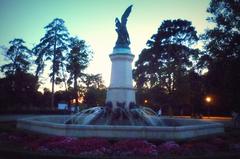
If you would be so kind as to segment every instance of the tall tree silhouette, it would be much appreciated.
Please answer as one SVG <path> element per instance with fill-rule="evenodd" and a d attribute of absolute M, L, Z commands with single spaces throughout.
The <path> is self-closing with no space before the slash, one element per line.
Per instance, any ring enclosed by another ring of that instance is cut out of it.
<path fill-rule="evenodd" d="M 148 48 L 143 49 L 140 55 L 138 60 L 135 64 L 136 68 L 134 71 L 134 78 L 136 82 L 138 89 L 143 87 L 149 89 L 158 88 L 163 91 L 170 96 L 169 100 L 175 103 L 170 103 L 173 105 L 178 105 L 187 102 L 189 97 L 187 89 L 189 88 L 186 76 L 189 69 L 193 67 L 193 63 L 191 59 L 197 59 L 199 51 L 192 48 L 192 45 L 198 40 L 197 33 L 192 25 L 190 21 L 178 19 L 176 20 L 165 20 L 159 28 L 157 33 L 153 35 L 147 43 Z"/>
<path fill-rule="evenodd" d="M 103 82 L 101 74 L 85 74 L 85 75 L 82 82 L 85 84 L 86 88 L 86 92 L 84 94 L 84 103 L 88 105 L 89 106 L 103 105 L 105 103 L 106 93 L 106 88 L 103 84 Z"/>
<path fill-rule="evenodd" d="M 102 89 L 106 86 L 104 86 L 101 74 L 85 74 L 83 80 L 82 80 L 86 87 L 86 89 L 90 89 L 88 88 L 93 87 L 97 89 Z"/>
<path fill-rule="evenodd" d="M 206 45 L 207 55 L 211 55 L 211 58 L 218 59 L 218 60 L 226 58 L 240 58 L 240 47 L 239 49 L 240 43 L 240 1 L 238 0 L 230 0 L 226 1 L 218 0 L 212 0 L 208 9 L 207 8 L 207 12 L 211 14 L 211 16 L 207 18 L 208 21 L 216 24 L 214 28 L 212 29 L 207 30 L 205 35 L 205 39 L 207 43 Z"/>
<path fill-rule="evenodd" d="M 25 46 L 24 45 L 25 42 L 21 39 L 15 39 L 9 42 L 11 45 L 4 54 L 4 56 L 11 62 L 7 64 L 1 66 L 1 70 L 3 73 L 4 71 L 6 75 L 13 75 L 17 73 L 15 72 L 24 72 L 26 73 L 29 69 L 30 63 L 31 65 L 30 59 L 29 59 L 31 55 L 31 51 Z"/>
<path fill-rule="evenodd" d="M 87 43 L 83 40 L 78 39 L 80 38 L 75 37 L 74 38 L 70 38 L 70 44 L 69 46 L 71 50 L 67 55 L 67 60 L 66 58 L 67 63 L 66 67 L 67 71 L 70 75 L 68 80 L 68 84 L 71 85 L 73 82 L 74 93 L 75 91 L 75 98 L 77 102 L 78 100 L 78 79 L 82 77 L 83 77 L 84 73 L 83 72 L 87 67 L 91 58 L 92 54 L 92 52 L 86 44 Z"/>
<path fill-rule="evenodd" d="M 151 88 L 158 85 L 165 89 L 169 93 L 176 90 L 177 84 L 181 83 L 182 78 L 185 74 L 188 68 L 192 68 L 193 64 L 190 58 L 198 56 L 198 51 L 191 48 L 192 44 L 194 44 L 198 39 L 195 29 L 189 21 L 179 19 L 177 20 L 165 20 L 159 28 L 157 34 L 154 34 L 151 38 L 147 43 L 149 48 L 144 49 L 139 56 L 139 58 L 135 65 L 137 67 L 134 71 L 134 77 L 139 87 L 144 86 Z"/>
<path fill-rule="evenodd" d="M 23 106 L 24 107 L 34 106 L 38 106 L 40 105 L 37 101 L 37 100 L 40 96 L 38 94 L 37 89 L 39 88 L 38 79 L 33 75 L 32 74 L 20 71 L 16 71 L 16 73 L 14 74 L 10 74 L 3 78 L 0 78 L 0 102 L 1 104 L 0 109 L 5 110 L 6 110 L 6 106 L 14 108 L 14 107 L 19 110 L 21 110 Z"/>
<path fill-rule="evenodd" d="M 45 61 L 49 60 L 52 62 L 51 71 L 50 75 L 52 84 L 52 92 L 51 105 L 53 108 L 54 104 L 54 87 L 55 83 L 59 81 L 58 79 L 61 77 L 60 74 L 60 70 L 63 65 L 62 63 L 64 60 L 63 52 L 68 50 L 68 46 L 69 34 L 64 24 L 64 20 L 57 18 L 56 17 L 51 23 L 44 27 L 46 29 L 46 33 L 44 37 L 42 38 L 41 38 L 40 42 L 37 46 L 32 49 L 37 57 L 37 58 L 35 62 L 37 64 L 36 75 L 37 76 L 44 71 Z"/>
<path fill-rule="evenodd" d="M 209 7 L 207 11 L 210 15 L 207 20 L 215 24 L 214 28 L 207 30 L 202 39 L 206 42 L 204 55 L 201 59 L 199 65 L 207 66 L 209 70 L 206 76 L 206 84 L 207 92 L 216 95 L 217 98 L 215 107 L 220 111 L 224 112 L 229 111 L 235 109 L 240 110 L 239 106 L 240 102 L 240 73 L 239 69 L 240 65 L 240 16 L 240 0 L 230 0 L 226 1 L 220 0 L 211 0 Z"/>

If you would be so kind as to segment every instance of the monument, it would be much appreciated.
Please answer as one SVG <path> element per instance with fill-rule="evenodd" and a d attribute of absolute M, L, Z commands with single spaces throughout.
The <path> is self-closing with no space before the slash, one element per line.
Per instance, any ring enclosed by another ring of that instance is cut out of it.
<path fill-rule="evenodd" d="M 129 46 L 130 42 L 130 40 L 126 25 L 127 23 L 127 19 L 131 11 L 132 7 L 132 5 L 130 5 L 123 14 L 121 18 L 121 23 L 118 18 L 115 19 L 116 29 L 118 36 L 115 46 L 113 49 L 113 52 L 109 55 L 112 63 L 111 74 L 110 86 L 109 87 L 107 93 L 106 103 L 111 103 L 114 111 L 117 107 L 123 107 L 127 110 L 129 110 L 129 107 L 132 102 L 132 104 L 136 103 L 135 98 L 135 91 L 133 87 L 132 78 L 132 62 L 134 58 L 134 56 L 131 52 L 131 50 Z"/>
<path fill-rule="evenodd" d="M 115 21 L 116 25 L 116 31 L 118 35 L 117 41 L 112 53 L 109 55 L 112 62 L 111 81 L 107 93 L 106 105 L 102 106 L 96 106 L 91 108 L 85 109 L 80 112 L 73 115 L 52 116 L 39 116 L 18 120 L 17 126 L 18 128 L 47 134 L 65 136 L 88 137 L 113 138 L 114 139 L 130 138 L 149 139 L 174 140 L 182 140 L 202 136 L 223 133 L 224 129 L 223 125 L 219 123 L 202 121 L 203 120 L 176 118 L 164 116 L 159 117 L 153 110 L 147 107 L 140 106 L 135 104 L 135 92 L 132 81 L 132 68 L 131 66 L 134 56 L 131 52 L 129 45 L 130 41 L 126 25 L 127 23 L 127 19 L 133 6 L 129 6 L 121 17 L 121 23 L 117 17 Z"/>

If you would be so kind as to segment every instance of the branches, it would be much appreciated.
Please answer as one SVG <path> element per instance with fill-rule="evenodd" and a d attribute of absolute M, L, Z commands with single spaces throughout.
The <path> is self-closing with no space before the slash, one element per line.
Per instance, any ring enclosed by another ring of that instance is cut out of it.
<path fill-rule="evenodd" d="M 134 71 L 134 77 L 139 88 L 144 85 L 152 87 L 161 87 L 166 90 L 169 94 L 177 89 L 176 82 L 183 76 L 185 76 L 188 69 L 193 67 L 193 62 L 189 59 L 192 57 L 198 57 L 197 55 L 199 52 L 191 48 L 191 45 L 195 43 L 198 39 L 197 34 L 194 28 L 189 21 L 179 19 L 175 20 L 165 20 L 159 28 L 157 34 L 154 34 L 151 38 L 147 43 L 149 49 L 144 49 L 140 55 L 138 60 L 135 65 L 137 67 Z"/>
<path fill-rule="evenodd" d="M 30 50 L 25 46 L 24 45 L 25 42 L 21 39 L 15 39 L 9 42 L 12 45 L 7 49 L 5 49 L 5 57 L 11 62 L 7 64 L 1 66 L 1 70 L 3 73 L 4 71 L 6 75 L 12 75 L 16 73 L 17 71 L 21 72 L 25 72 L 26 73 L 29 69 L 31 62 L 29 59 L 29 58 L 31 55 L 32 54 Z"/>

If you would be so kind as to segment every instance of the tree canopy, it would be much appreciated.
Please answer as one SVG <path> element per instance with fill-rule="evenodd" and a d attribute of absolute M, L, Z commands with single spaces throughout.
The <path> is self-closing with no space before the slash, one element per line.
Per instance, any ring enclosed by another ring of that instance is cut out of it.
<path fill-rule="evenodd" d="M 136 82 L 137 87 L 140 91 L 137 95 L 138 99 L 142 100 L 141 95 L 144 95 L 153 106 L 156 107 L 156 105 L 168 105 L 168 108 L 173 107 L 172 106 L 181 108 L 183 104 L 184 105 L 190 104 L 190 92 L 189 94 L 191 88 L 189 82 L 189 70 L 194 70 L 194 60 L 198 59 L 200 51 L 198 49 L 194 49 L 193 46 L 198 40 L 197 33 L 195 29 L 192 25 L 190 21 L 178 19 L 176 20 L 167 20 L 163 21 L 159 28 L 157 33 L 152 36 L 150 40 L 147 41 L 147 48 L 143 49 L 138 59 L 135 64 L 136 68 L 133 72 L 134 78 Z"/>
<path fill-rule="evenodd" d="M 197 34 L 194 28 L 189 21 L 179 19 L 177 20 L 166 20 L 161 24 L 156 35 L 155 33 L 147 43 L 149 48 L 144 49 L 139 56 L 139 58 L 135 65 L 137 67 L 134 71 L 134 77 L 136 81 L 138 87 L 144 86 L 150 88 L 157 86 L 163 87 L 167 92 L 171 92 L 176 90 L 176 86 L 178 81 L 180 82 L 182 77 L 185 75 L 187 69 L 189 69 L 194 65 L 190 59 L 191 57 L 196 58 L 198 55 L 198 51 L 189 47 L 198 40 Z"/>
<path fill-rule="evenodd" d="M 37 90 L 39 86 L 38 83 L 38 79 L 34 76 L 31 74 L 19 71 L 14 74 L 11 74 L 4 78 L 0 78 L 0 98 L 1 106 L 4 106 L 0 108 L 2 110 L 13 107 L 19 107 L 18 109 L 20 109 L 20 107 L 18 106 L 27 106 L 38 105 L 36 100 L 37 96 Z"/>
<path fill-rule="evenodd" d="M 206 52 L 204 56 L 202 58 L 202 62 L 206 62 L 206 64 L 210 64 L 213 60 L 218 60 L 231 59 L 229 58 L 235 59 L 240 58 L 240 31 L 239 33 L 240 27 L 240 4 L 238 0 L 231 0 L 227 1 L 219 0 L 212 0 L 208 9 L 207 8 L 207 12 L 211 14 L 211 16 L 207 18 L 208 21 L 214 23 L 215 27 L 212 29 L 208 29 L 204 35 L 203 38 L 206 44 L 205 46 Z"/>
<path fill-rule="evenodd" d="M 240 110 L 239 106 L 240 102 L 239 98 L 240 92 L 240 70 L 239 72 L 240 63 L 240 4 L 239 0 L 230 0 L 226 1 L 220 0 L 212 0 L 207 11 L 207 12 L 211 14 L 208 18 L 208 21 L 216 25 L 211 29 L 207 30 L 202 39 L 205 41 L 205 52 L 200 61 L 202 65 L 207 66 L 208 70 L 209 70 L 206 76 L 206 87 L 208 93 L 215 94 L 217 99 L 216 104 L 219 110 L 224 111 L 234 109 Z"/>
<path fill-rule="evenodd" d="M 45 36 L 41 39 L 39 44 L 32 49 L 37 57 L 35 61 L 36 65 L 37 63 L 36 76 L 37 76 L 42 72 L 44 68 L 45 62 L 46 61 L 50 60 L 52 62 L 51 71 L 50 75 L 52 83 L 52 107 L 54 103 L 54 86 L 55 82 L 60 80 L 57 80 L 62 77 L 60 71 L 63 66 L 62 61 L 63 63 L 64 59 L 63 53 L 68 50 L 68 46 L 69 34 L 66 27 L 65 28 L 64 20 L 57 18 L 51 22 L 51 23 L 46 26 L 45 25 L 46 32 Z M 56 81 L 56 76 L 58 78 Z"/>
<path fill-rule="evenodd" d="M 86 44 L 87 43 L 83 40 L 78 39 L 80 38 L 75 37 L 74 38 L 70 38 L 70 42 L 69 46 L 71 50 L 67 53 L 67 57 L 66 59 L 67 63 L 66 65 L 67 71 L 70 75 L 69 76 L 68 83 L 70 84 L 74 83 L 74 88 L 77 87 L 77 79 L 83 76 L 84 75 L 83 72 L 87 67 L 92 56 L 92 52 Z"/>
<path fill-rule="evenodd" d="M 70 42 L 69 46 L 71 50 L 67 54 L 66 63 L 67 61 L 66 68 L 66 69 L 69 74 L 68 84 L 71 85 L 73 82 L 73 86 L 75 94 L 76 101 L 78 101 L 78 79 L 83 77 L 85 75 L 83 72 L 87 67 L 91 58 L 92 54 L 92 52 L 86 44 L 87 43 L 83 40 L 80 40 L 80 39 L 76 37 L 72 38 L 74 37 L 70 38 Z"/>
<path fill-rule="evenodd" d="M 1 70 L 3 73 L 4 71 L 6 75 L 13 75 L 17 73 L 15 72 L 24 72 L 26 73 L 29 69 L 31 62 L 30 60 L 31 52 L 26 46 L 24 46 L 25 41 L 21 39 L 15 39 L 9 42 L 10 46 L 7 50 L 4 55 L 10 62 L 11 63 L 6 64 L 1 66 Z"/>
<path fill-rule="evenodd" d="M 15 39 L 9 42 L 12 45 L 8 48 L 1 46 L 2 49 L 6 58 L 10 63 L 1 66 L 1 71 L 6 73 L 6 77 L 0 79 L 0 87 L 8 92 L 0 98 L 11 104 L 11 101 L 15 101 L 15 98 L 9 96 L 16 96 L 16 99 L 24 101 L 25 105 L 39 105 L 31 100 L 27 100 L 26 95 L 33 98 L 30 98 L 38 102 L 41 98 L 47 101 L 41 102 L 44 105 L 50 105 L 49 98 L 51 92 L 51 105 L 53 109 L 57 101 L 54 101 L 54 96 L 59 97 L 58 94 L 54 95 L 54 85 L 65 81 L 68 77 L 68 82 L 69 86 L 73 84 L 74 90 L 70 88 L 69 90 L 63 91 L 63 94 L 68 94 L 66 101 L 76 96 L 72 95 L 77 93 L 81 88 L 77 86 L 80 82 L 84 83 L 86 78 L 88 82 L 94 82 L 87 85 L 93 87 L 97 84 L 96 91 L 99 87 L 103 87 L 102 80 L 100 75 L 89 75 L 84 73 L 84 71 L 87 67 L 92 57 L 92 53 L 93 53 L 85 41 L 75 37 L 70 37 L 63 19 L 57 18 L 43 28 L 46 30 L 45 35 L 41 38 L 39 44 L 35 45 L 31 51 L 24 44 L 26 43 L 21 39 Z M 37 92 L 40 82 L 38 81 L 40 76 L 44 71 L 45 66 L 50 64 L 46 62 L 49 61 L 51 65 L 50 70 L 50 76 L 52 84 L 52 91 L 44 91 L 43 95 L 39 92 Z M 35 76 L 28 73 L 29 68 L 32 61 L 34 61 L 36 65 L 31 68 L 36 68 Z M 86 93 L 89 87 L 83 90 Z M 12 105 L 18 104 L 13 102 Z M 21 78 L 25 80 L 21 82 Z M 20 105 L 23 104 L 19 100 Z"/>

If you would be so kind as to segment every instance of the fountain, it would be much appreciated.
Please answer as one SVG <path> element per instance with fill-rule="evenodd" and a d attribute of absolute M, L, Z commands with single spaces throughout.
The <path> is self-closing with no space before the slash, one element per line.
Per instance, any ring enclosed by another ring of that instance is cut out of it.
<path fill-rule="evenodd" d="M 135 138 L 150 139 L 173 140 L 181 140 L 201 136 L 215 134 L 224 132 L 223 124 L 212 122 L 206 122 L 194 119 L 187 119 L 159 116 L 151 109 L 146 107 L 136 105 L 135 96 L 135 90 L 132 83 L 132 62 L 134 57 L 129 46 L 130 41 L 126 25 L 128 17 L 132 8 L 131 4 L 126 10 L 122 16 L 120 21 L 117 17 L 115 21 L 118 37 L 113 52 L 109 55 L 112 62 L 111 81 L 107 93 L 106 103 L 105 106 L 86 109 L 72 116 L 67 115 L 61 116 L 48 116 L 34 117 L 18 120 L 17 128 L 48 134 L 66 136 L 89 137 L 120 138 Z"/>

